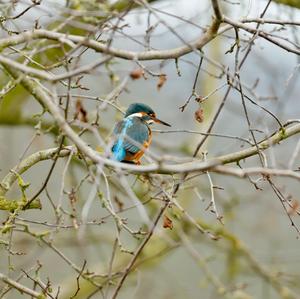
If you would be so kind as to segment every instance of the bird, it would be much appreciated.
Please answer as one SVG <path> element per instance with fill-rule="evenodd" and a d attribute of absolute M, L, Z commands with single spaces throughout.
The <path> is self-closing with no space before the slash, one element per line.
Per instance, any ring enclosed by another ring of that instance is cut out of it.
<path fill-rule="evenodd" d="M 126 111 L 123 119 L 115 125 L 113 132 L 114 138 L 114 142 L 111 149 L 112 155 L 112 159 L 121 162 L 139 165 L 141 164 L 140 160 L 144 153 L 151 143 L 152 139 L 152 133 L 150 128 L 150 124 L 157 123 L 170 127 L 171 125 L 157 118 L 155 113 L 152 108 L 145 104 L 141 103 L 132 103 Z"/>

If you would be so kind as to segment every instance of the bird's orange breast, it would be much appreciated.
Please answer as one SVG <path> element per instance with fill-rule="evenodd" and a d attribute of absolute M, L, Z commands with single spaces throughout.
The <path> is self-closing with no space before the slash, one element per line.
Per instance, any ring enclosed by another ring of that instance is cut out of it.
<path fill-rule="evenodd" d="M 152 133 L 150 129 L 148 127 L 149 132 L 149 136 L 148 140 L 143 143 L 143 145 L 139 151 L 134 154 L 128 153 L 126 155 L 124 160 L 127 161 L 131 161 L 135 163 L 136 164 L 140 164 L 140 160 L 144 153 L 146 149 L 150 146 L 152 139 Z"/>

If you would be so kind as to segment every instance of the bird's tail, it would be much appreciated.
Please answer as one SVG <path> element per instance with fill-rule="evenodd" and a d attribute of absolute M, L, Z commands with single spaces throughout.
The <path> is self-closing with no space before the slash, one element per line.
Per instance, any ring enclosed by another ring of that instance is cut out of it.
<path fill-rule="evenodd" d="M 113 159 L 117 161 L 121 161 L 125 159 L 126 153 L 125 149 L 122 146 L 117 143 L 118 144 L 115 144 L 112 148 Z"/>

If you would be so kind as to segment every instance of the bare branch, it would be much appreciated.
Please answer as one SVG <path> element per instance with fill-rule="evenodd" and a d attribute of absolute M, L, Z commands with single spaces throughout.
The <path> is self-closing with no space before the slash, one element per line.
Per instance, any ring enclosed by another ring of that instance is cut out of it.
<path fill-rule="evenodd" d="M 226 174 L 242 178 L 248 177 L 246 176 L 251 175 L 260 175 L 269 176 L 288 177 L 293 178 L 297 180 L 300 180 L 300 174 L 295 171 L 283 169 L 260 167 L 243 168 L 243 169 L 233 167 L 223 166 L 216 166 L 211 169 L 211 171 L 218 173 Z"/>
<path fill-rule="evenodd" d="M 5 195 L 7 191 L 11 188 L 12 184 L 16 181 L 18 177 L 17 174 L 20 175 L 26 171 L 37 163 L 41 161 L 47 160 L 51 159 L 57 154 L 58 148 L 54 148 L 50 149 L 37 152 L 33 154 L 27 158 L 23 160 L 5 176 L 2 180 L 0 184 L 0 196 L 1 196 Z M 66 147 L 60 151 L 59 154 L 60 157 L 64 157 L 69 155 L 70 151 L 74 150 L 74 148 L 72 147 Z"/>
<path fill-rule="evenodd" d="M 231 25 L 236 28 L 240 28 L 248 32 L 255 34 L 274 44 L 287 51 L 293 53 L 297 55 L 300 55 L 300 50 L 296 48 L 292 48 L 287 45 L 280 42 L 276 39 L 272 38 L 269 34 L 261 30 L 254 29 L 243 24 L 243 23 L 235 21 L 225 16 L 223 18 L 224 22 Z"/>
<path fill-rule="evenodd" d="M 152 50 L 141 52 L 135 52 L 109 47 L 105 44 L 94 40 L 91 40 L 81 36 L 65 34 L 41 29 L 37 29 L 32 31 L 27 31 L 16 36 L 0 39 L 0 48 L 5 48 L 11 46 L 13 46 L 36 39 L 47 39 L 69 44 L 70 43 L 77 44 L 88 47 L 95 50 L 97 52 L 108 54 L 112 56 L 130 60 L 143 60 L 166 59 L 174 59 L 187 54 L 193 51 L 193 49 L 200 49 L 213 39 L 214 39 L 217 33 L 220 23 L 218 20 L 214 20 L 211 25 L 203 35 L 194 41 L 190 42 L 189 45 L 185 45 L 180 47 L 167 50 Z"/>
<path fill-rule="evenodd" d="M 141 242 L 139 246 L 135 252 L 132 258 L 126 267 L 123 274 L 116 287 L 111 297 L 111 299 L 116 299 L 121 288 L 130 271 L 131 270 L 140 254 L 150 239 L 153 234 L 156 227 L 161 217 L 168 206 L 168 202 L 166 202 L 160 209 L 158 214 L 153 222 L 153 224 L 149 232 L 142 242 Z"/>
<path fill-rule="evenodd" d="M 1 280 L 5 283 L 18 290 L 21 294 L 24 293 L 29 295 L 35 298 L 40 299 L 46 299 L 46 296 L 33 290 L 28 288 L 25 286 L 13 280 L 1 273 L 0 274 L 0 280 Z"/>
<path fill-rule="evenodd" d="M 219 0 L 214 0 L 210 1 L 212 2 L 213 9 L 215 14 L 216 19 L 221 22 L 222 22 L 223 17 L 220 7 Z"/>
<path fill-rule="evenodd" d="M 227 164 L 239 161 L 252 156 L 258 154 L 258 150 L 264 151 L 271 146 L 279 143 L 279 142 L 292 136 L 300 133 L 300 124 L 295 124 L 295 125 L 280 131 L 274 134 L 270 137 L 258 143 L 258 149 L 255 145 L 246 149 L 225 155 L 209 159 L 205 161 L 194 160 L 191 162 L 176 164 L 167 164 L 162 160 L 160 164 L 138 165 L 139 166 L 116 162 L 112 160 L 102 157 L 95 152 L 81 140 L 77 145 L 78 137 L 76 137 L 74 143 L 78 146 L 82 146 L 82 150 L 86 151 L 88 157 L 95 163 L 103 163 L 106 165 L 114 167 L 117 169 L 122 169 L 136 173 L 161 173 L 170 174 L 191 172 L 200 171 L 206 171 L 211 169 L 215 170 L 217 165 Z M 16 173 L 21 174 L 40 161 L 41 161 L 53 158 L 57 152 L 57 148 L 53 148 L 47 150 L 41 151 L 34 154 L 25 159 L 19 164 L 18 168 L 16 168 L 4 178 L 0 184 L 0 196 L 6 193 L 17 178 Z M 72 147 L 65 147 L 62 151 L 61 149 L 59 156 L 62 157 L 68 156 L 75 149 Z M 74 133 L 70 136 L 73 138 Z"/>

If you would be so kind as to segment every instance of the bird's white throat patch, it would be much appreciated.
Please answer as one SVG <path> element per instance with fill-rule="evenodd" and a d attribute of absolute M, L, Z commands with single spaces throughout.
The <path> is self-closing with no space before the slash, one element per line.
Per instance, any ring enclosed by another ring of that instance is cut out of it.
<path fill-rule="evenodd" d="M 144 116 L 145 116 L 145 114 L 138 112 L 140 113 L 135 113 L 128 116 L 129 117 L 126 117 L 130 119 L 134 117 L 138 117 L 140 118 Z M 149 119 L 144 121 L 149 125 L 154 123 L 154 120 L 153 119 Z"/>
<path fill-rule="evenodd" d="M 154 120 L 152 119 L 146 120 L 146 123 L 149 124 L 149 125 L 154 123 Z"/>
<path fill-rule="evenodd" d="M 142 117 L 144 115 L 141 113 L 135 113 L 130 115 L 126 118 L 138 117 Z"/>

